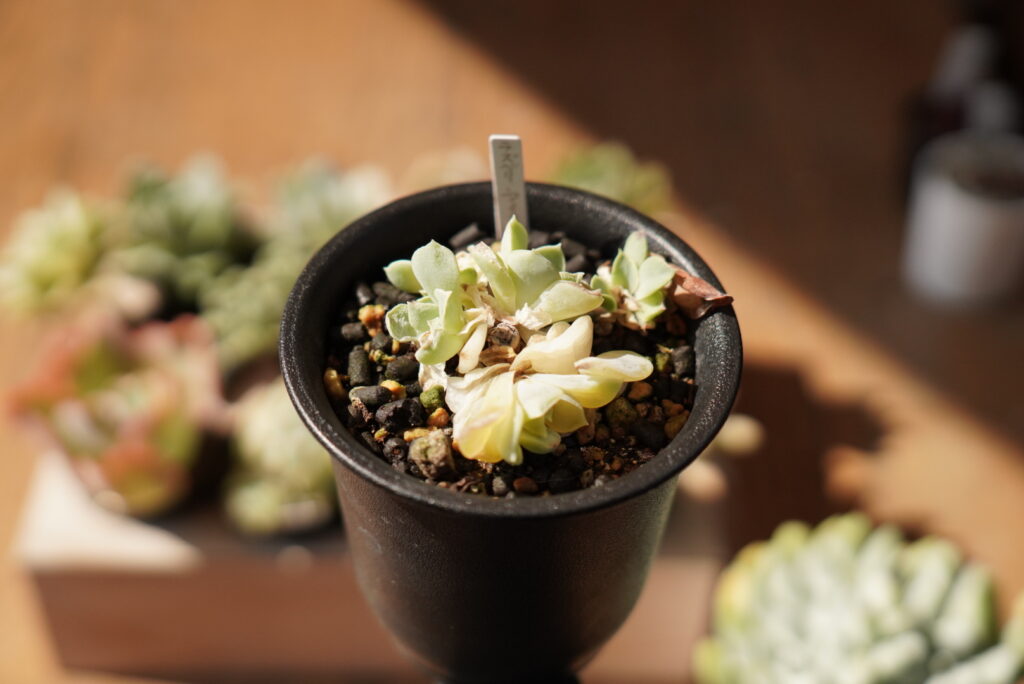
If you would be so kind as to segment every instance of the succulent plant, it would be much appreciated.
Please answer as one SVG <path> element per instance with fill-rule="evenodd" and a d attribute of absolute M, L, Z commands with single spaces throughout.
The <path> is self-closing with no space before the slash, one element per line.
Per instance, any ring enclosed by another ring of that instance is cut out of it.
<path fill-rule="evenodd" d="M 304 531 L 330 521 L 336 507 L 333 477 L 329 455 L 309 433 L 292 409 L 282 381 L 278 379 L 250 390 L 236 406 L 233 442 L 236 464 L 228 483 L 225 504 L 228 515 L 242 531 L 255 535 L 268 535 Z"/>
<path fill-rule="evenodd" d="M 496 249 L 480 242 L 457 254 L 434 241 L 416 250 L 411 259 L 392 262 L 384 271 L 395 287 L 422 295 L 418 300 L 394 306 L 387 314 L 388 333 L 400 341 L 416 341 L 424 390 L 439 385 L 446 387 L 446 399 L 453 412 L 453 436 L 464 457 L 491 462 L 521 463 L 524 449 L 537 453 L 548 453 L 557 447 L 562 437 L 588 424 L 584 411 L 606 405 L 619 394 L 626 382 L 643 380 L 654 371 L 649 359 L 628 351 L 614 351 L 590 357 L 594 325 L 589 314 L 601 305 L 602 294 L 583 285 L 583 274 L 565 273 L 565 258 L 559 245 L 549 245 L 530 250 L 526 228 L 513 217 Z M 449 377 L 444 363 L 458 354 L 457 376 Z M 486 349 L 502 355 L 485 354 L 485 346 L 499 336 L 510 343 L 492 345 Z"/>
<path fill-rule="evenodd" d="M 201 289 L 232 264 L 248 263 L 259 240 L 246 226 L 241 217 L 241 212 L 216 160 L 208 157 L 199 157 L 187 163 L 177 176 L 170 177 L 154 167 L 143 168 L 130 179 L 126 201 L 120 213 L 120 245 L 110 256 L 115 267 L 130 274 L 158 283 L 178 306 L 191 310 Z"/>
<path fill-rule="evenodd" d="M 226 417 L 211 333 L 197 317 L 182 316 L 169 323 L 159 322 L 132 329 L 106 323 L 69 331 L 47 355 L 47 364 L 14 393 L 14 402 L 19 411 L 35 418 L 67 453 L 86 482 L 104 491 L 104 502 L 126 513 L 145 516 L 166 511 L 189 492 L 191 466 L 197 457 L 204 431 L 226 431 Z"/>
<path fill-rule="evenodd" d="M 665 311 L 665 301 L 666 289 L 677 272 L 661 255 L 650 254 L 646 239 L 642 233 L 632 233 L 627 239 L 624 247 L 620 249 L 611 265 L 599 267 L 598 272 L 591 280 L 591 286 L 602 292 L 604 309 L 610 312 L 617 312 L 630 322 L 641 328 L 651 328 L 658 316 Z"/>
<path fill-rule="evenodd" d="M 310 257 L 325 241 L 354 219 L 371 210 L 387 199 L 390 192 L 380 173 L 370 167 L 343 172 L 337 171 L 319 162 L 309 162 L 282 180 L 271 220 L 268 241 L 258 249 L 251 265 L 240 265 L 230 268 L 200 289 L 199 298 L 201 313 L 215 331 L 220 359 L 225 370 L 234 369 L 253 359 L 273 353 L 276 347 L 280 318 L 286 299 L 296 279 Z"/>
<path fill-rule="evenodd" d="M 302 164 L 282 178 L 276 192 L 276 200 L 269 223 L 268 231 L 274 250 L 283 249 L 285 244 L 302 253 L 307 259 L 325 242 L 352 221 L 385 202 L 394 195 L 386 175 L 376 167 L 364 166 L 341 170 L 322 160 L 313 159 Z"/>
<path fill-rule="evenodd" d="M 388 278 L 398 289 L 423 295 L 418 300 L 393 307 L 387 314 L 388 332 L 399 341 L 418 341 L 417 359 L 424 365 L 440 364 L 460 353 L 459 372 L 465 373 L 475 368 L 489 328 L 501 320 L 534 331 L 556 322 L 576 318 L 596 309 L 602 301 L 599 293 L 581 284 L 575 275 L 563 272 L 566 258 L 557 244 L 527 250 L 528 236 L 525 228 L 513 217 L 507 225 L 498 250 L 479 242 L 458 255 L 434 241 L 416 250 L 411 259 L 392 262 L 384 270 Z"/>
<path fill-rule="evenodd" d="M 671 182 L 667 170 L 660 164 L 639 162 L 629 148 L 619 143 L 609 142 L 592 146 L 578 151 L 561 162 L 552 179 L 555 183 L 579 188 L 603 195 L 632 206 L 645 213 L 652 213 L 662 210 L 668 205 L 671 192 Z"/>
<path fill-rule="evenodd" d="M 54 191 L 40 208 L 28 210 L 19 216 L 0 263 L 0 295 L 10 308 L 23 312 L 33 312 L 58 308 L 66 304 L 95 273 L 102 257 L 108 229 L 98 210 L 73 191 Z"/>
<path fill-rule="evenodd" d="M 828 519 L 812 530 L 802 523 L 788 522 L 778 528 L 770 541 L 747 546 L 721 576 L 714 598 L 713 635 L 698 645 L 693 663 L 699 684 L 726 684 L 806 682 L 848 684 L 1012 684 L 1024 670 L 1024 604 L 1020 604 L 1000 637 L 995 628 L 994 586 L 986 569 L 965 560 L 950 542 L 929 536 L 907 545 L 897 528 L 887 525 L 873 529 L 864 515 L 850 514 Z"/>

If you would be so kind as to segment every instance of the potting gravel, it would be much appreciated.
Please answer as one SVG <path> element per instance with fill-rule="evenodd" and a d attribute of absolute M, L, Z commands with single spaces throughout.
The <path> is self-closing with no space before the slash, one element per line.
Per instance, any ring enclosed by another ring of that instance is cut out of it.
<path fill-rule="evenodd" d="M 620 396 L 603 408 L 586 411 L 591 423 L 565 437 L 552 454 L 535 454 L 524 450 L 523 464 L 490 463 L 464 458 L 452 444 L 451 417 L 440 386 L 423 392 L 417 379 L 420 367 L 414 356 L 415 344 L 395 341 L 385 332 L 384 317 L 390 307 L 415 298 L 385 281 L 359 284 L 330 332 L 325 387 L 340 418 L 368 448 L 399 471 L 446 489 L 496 497 L 541 496 L 600 486 L 628 474 L 651 459 L 683 428 L 693 404 L 695 359 L 688 328 L 692 327 L 682 313 L 671 308 L 657 319 L 656 327 L 643 333 L 602 319 L 596 323 L 592 354 L 623 349 L 646 355 L 654 365 L 654 373 L 644 381 L 629 383 Z M 602 255 L 558 233 L 531 232 L 531 245 L 561 242 L 571 263 L 590 274 Z M 455 249 L 470 235 L 478 241 L 481 233 L 472 226 L 453 237 Z"/>

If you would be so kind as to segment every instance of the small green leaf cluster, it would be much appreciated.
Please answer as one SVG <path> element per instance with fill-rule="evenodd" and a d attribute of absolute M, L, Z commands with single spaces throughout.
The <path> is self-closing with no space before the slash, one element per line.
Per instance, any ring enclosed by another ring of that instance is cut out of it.
<path fill-rule="evenodd" d="M 10 242 L 6 245 L 0 265 L 0 294 L 5 304 L 20 312 L 34 312 L 58 308 L 68 303 L 75 295 L 80 287 L 94 275 L 103 253 L 108 227 L 97 209 L 73 191 L 54 191 L 41 207 L 24 212 L 17 220 Z"/>
<path fill-rule="evenodd" d="M 665 310 L 665 290 L 675 275 L 675 269 L 660 255 L 650 253 L 646 239 L 642 233 L 635 232 L 628 237 L 624 246 L 617 254 L 610 267 L 601 267 L 591 282 L 591 286 L 599 290 L 603 297 L 602 306 L 606 311 L 621 313 L 630 321 L 641 328 L 653 327 L 655 321 Z"/>
<path fill-rule="evenodd" d="M 159 284 L 176 305 L 189 309 L 194 308 L 200 290 L 231 265 L 250 261 L 259 239 L 245 224 L 235 197 L 216 160 L 205 156 L 189 161 L 178 175 L 170 176 L 155 168 L 147 167 L 137 172 L 130 181 L 126 202 L 117 215 L 120 246 L 110 255 L 113 266 L 130 274 Z"/>
<path fill-rule="evenodd" d="M 713 635 L 698 645 L 694 660 L 695 677 L 700 684 L 743 684 L 754 681 L 781 684 L 798 681 L 879 684 L 1012 684 L 1024 671 L 1024 603 L 1020 603 L 1001 635 L 996 631 L 994 589 L 990 575 L 983 567 L 965 561 L 956 546 L 931 536 L 908 544 L 891 524 L 872 529 L 869 520 L 859 513 L 828 518 L 813 530 L 801 522 L 787 522 L 777 529 L 770 541 L 748 545 L 722 574 L 715 592 Z"/>
<path fill-rule="evenodd" d="M 199 310 L 216 334 L 219 356 L 224 370 L 230 370 L 256 358 L 272 353 L 276 347 L 281 313 L 296 279 L 312 254 L 341 227 L 384 202 L 390 194 L 382 174 L 373 168 L 358 168 L 341 172 L 318 162 L 310 162 L 283 178 L 277 193 L 277 200 L 270 218 L 265 243 L 258 248 L 251 264 L 237 264 L 205 283 L 199 293 Z"/>
<path fill-rule="evenodd" d="M 393 307 L 387 314 L 386 325 L 391 336 L 401 341 L 418 341 L 420 345 L 415 357 L 424 365 L 443 363 L 458 353 L 481 320 L 478 314 L 467 316 L 467 308 L 472 308 L 472 302 L 462 284 L 475 282 L 476 274 L 470 270 L 461 271 L 454 253 L 434 240 L 414 252 L 412 259 L 393 262 L 384 269 L 388 279 L 397 287 L 405 291 L 422 293 L 421 299 Z"/>
<path fill-rule="evenodd" d="M 627 146 L 614 142 L 605 142 L 580 150 L 563 160 L 555 172 L 552 182 L 578 188 L 609 197 L 633 207 L 644 213 L 651 214 L 664 209 L 669 204 L 671 193 L 671 180 L 665 166 L 652 162 L 640 162 Z"/>
<path fill-rule="evenodd" d="M 558 321 L 574 319 L 596 309 L 601 304 L 601 294 L 582 285 L 572 274 L 564 273 L 565 257 L 559 245 L 550 245 L 528 250 L 528 233 L 514 217 L 507 226 L 498 251 L 483 243 L 473 245 L 458 255 L 434 240 L 415 251 L 411 259 L 392 262 L 384 270 L 392 284 L 405 291 L 422 295 L 418 300 L 393 307 L 386 316 L 389 333 L 399 341 L 418 341 L 417 360 L 428 365 L 443 363 L 470 346 L 460 363 L 460 373 L 476 367 L 475 356 L 483 346 L 487 328 L 498 320 L 506 320 L 534 331 Z"/>

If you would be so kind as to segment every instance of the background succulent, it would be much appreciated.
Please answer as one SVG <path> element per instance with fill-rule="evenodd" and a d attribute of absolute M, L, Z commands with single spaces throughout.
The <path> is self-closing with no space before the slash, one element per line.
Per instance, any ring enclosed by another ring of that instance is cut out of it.
<path fill-rule="evenodd" d="M 667 263 L 663 256 L 650 254 L 646 238 L 640 233 L 631 233 L 610 266 L 602 266 L 591 281 L 591 286 L 601 291 L 605 310 L 619 313 L 628 321 L 642 328 L 652 327 L 658 316 L 665 311 L 665 291 L 675 275 L 676 269 Z"/>
<path fill-rule="evenodd" d="M 1012 684 L 1021 673 L 1024 662 L 1024 605 L 1020 606 L 1000 636 L 996 629 L 993 585 L 985 568 L 966 562 L 951 543 L 931 536 L 908 544 L 896 528 L 886 525 L 873 530 L 864 515 L 852 514 L 828 519 L 812 530 L 802 523 L 788 522 L 778 528 L 770 541 L 747 546 L 721 576 L 714 598 L 713 635 L 699 645 L 695 655 L 695 674 L 699 684 L 727 684 L 812 682 L 816 684 Z"/>
<path fill-rule="evenodd" d="M 131 330 L 116 325 L 76 329 L 47 353 L 48 363 L 15 392 L 15 407 L 42 423 L 74 462 L 85 480 L 116 496 L 103 499 L 121 511 L 137 515 L 156 515 L 173 506 L 189 492 L 192 463 L 196 460 L 204 433 L 225 431 L 227 424 L 210 332 L 200 319 L 186 315 L 169 323 L 155 322 Z"/>
<path fill-rule="evenodd" d="M 281 309 L 295 279 L 312 253 L 347 223 L 394 196 L 386 176 L 374 167 L 339 171 L 320 161 L 307 162 L 282 180 L 269 210 L 246 214 L 216 160 L 198 157 L 174 174 L 149 166 L 132 175 L 125 194 L 111 202 L 95 203 L 67 190 L 55 191 L 40 207 L 22 214 L 0 260 L 0 297 L 11 310 L 59 312 L 63 331 L 74 344 L 45 355 L 46 363 L 18 395 L 23 410 L 34 414 L 96 480 L 106 478 L 127 511 L 142 514 L 165 509 L 187 493 L 189 468 L 208 429 L 224 429 L 219 413 L 218 367 L 223 374 L 274 353 Z M 455 256 L 463 296 L 452 299 L 463 311 L 463 324 L 474 321 L 459 351 L 462 373 L 476 368 L 488 335 L 500 330 L 511 335 L 520 350 L 519 322 L 541 329 L 563 316 L 567 321 L 597 305 L 600 296 L 584 287 L 582 274 L 566 274 L 566 258 L 558 244 L 529 249 L 523 227 L 516 225 L 496 249 L 478 252 L 502 292 L 496 297 L 482 268 L 468 251 Z M 627 151 L 611 146 L 581 153 L 562 166 L 553 180 L 590 189 L 649 211 L 665 197 L 655 166 L 638 164 Z M 260 467 L 245 465 L 231 481 L 232 510 L 263 519 L 262 530 L 277 526 L 279 505 L 287 499 Z M 180 312 L 198 312 L 203 321 L 188 316 L 148 327 L 138 339 L 122 324 L 98 337 L 78 325 L 95 317 L 135 323 Z M 478 176 L 486 165 L 443 162 L 420 179 L 423 186 Z M 156 401 L 170 386 L 192 397 L 172 405 Z M 113 409 L 133 405 L 147 421 L 131 421 Z M 167 355 L 146 356 L 140 349 L 147 344 L 170 351 Z M 100 427 L 96 412 L 101 403 L 111 420 Z M 129 441 L 119 430 L 130 422 L 137 427 Z M 567 292 L 582 304 L 566 311 Z M 267 400 L 264 415 L 269 423 L 273 403 Z M 290 406 L 279 404 L 281 415 L 292 416 Z M 217 402 L 193 401 L 214 394 Z M 528 432 L 549 436 L 539 428 Z"/>
<path fill-rule="evenodd" d="M 90 205 L 79 195 L 69 190 L 59 190 L 50 194 L 42 206 L 25 212 L 19 216 L 10 240 L 5 247 L 0 266 L 0 295 L 7 306 L 24 313 L 60 308 L 76 295 L 79 289 L 94 275 L 102 256 L 107 235 L 107 225 L 97 208 Z"/>
<path fill-rule="evenodd" d="M 228 482 L 225 504 L 228 515 L 243 532 L 256 535 L 279 534 L 317 526 L 331 519 L 335 509 L 334 481 L 329 455 L 310 434 L 292 409 L 282 381 L 278 380 L 250 390 L 235 407 L 235 426 L 232 443 L 237 462 Z"/>
<path fill-rule="evenodd" d="M 653 213 L 667 208 L 671 194 L 671 180 L 664 166 L 651 162 L 640 162 L 626 146 L 618 143 L 606 142 L 580 150 L 562 161 L 552 177 L 552 182 L 582 189 L 609 197 L 630 205 L 645 213 Z"/>
<path fill-rule="evenodd" d="M 310 162 L 286 177 L 281 183 L 269 223 L 266 242 L 257 250 L 251 264 L 237 264 L 226 269 L 216 277 L 205 281 L 199 292 L 200 311 L 216 333 L 219 357 L 225 370 L 232 370 L 252 360 L 275 352 L 281 313 L 289 292 L 309 258 L 323 243 L 351 221 L 382 203 L 391 194 L 386 181 L 375 169 L 355 169 L 343 173 L 320 162 Z"/>
<path fill-rule="evenodd" d="M 242 219 L 240 209 L 217 161 L 208 157 L 199 157 L 188 162 L 177 176 L 169 176 L 154 166 L 142 168 L 130 179 L 126 200 L 119 214 L 119 247 L 110 255 L 115 267 L 132 275 L 160 284 L 173 307 L 194 310 L 199 291 L 232 264 L 249 262 L 259 240 Z"/>

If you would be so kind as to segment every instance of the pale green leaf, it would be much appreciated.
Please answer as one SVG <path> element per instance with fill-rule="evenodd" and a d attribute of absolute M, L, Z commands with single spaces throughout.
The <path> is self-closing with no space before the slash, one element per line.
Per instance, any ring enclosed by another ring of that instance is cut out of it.
<path fill-rule="evenodd" d="M 442 290 L 434 290 L 433 295 L 438 307 L 438 314 L 440 325 L 445 332 L 452 333 L 458 332 L 462 329 L 465 319 L 461 298 L 461 292 L 453 292 Z"/>
<path fill-rule="evenodd" d="M 545 424 L 544 417 L 524 421 L 520 437 L 520 445 L 525 449 L 534 453 L 549 453 L 555 449 L 561 441 L 561 436 Z"/>
<path fill-rule="evenodd" d="M 579 402 L 565 395 L 563 400 L 555 404 L 548 416 L 546 422 L 551 429 L 562 434 L 568 434 L 588 424 L 584 409 Z"/>
<path fill-rule="evenodd" d="M 667 263 L 661 255 L 652 255 L 641 264 L 638 275 L 638 286 L 633 294 L 637 298 L 644 298 L 656 292 L 663 290 L 671 281 L 675 274 L 675 269 Z"/>
<path fill-rule="evenodd" d="M 384 268 L 385 274 L 389 281 L 396 287 L 406 292 L 415 293 L 419 293 L 422 287 L 413 270 L 413 266 L 411 260 L 398 260 L 393 262 Z"/>
<path fill-rule="evenodd" d="M 468 334 L 464 332 L 451 333 L 440 329 L 433 331 L 426 341 L 416 353 L 416 358 L 420 363 L 429 365 L 439 363 L 443 363 L 457 354 L 461 349 L 466 340 Z"/>
<path fill-rule="evenodd" d="M 477 283 L 479 275 L 476 270 L 470 267 L 460 270 L 458 280 L 459 284 L 464 285 L 472 285 Z"/>
<path fill-rule="evenodd" d="M 542 256 L 550 262 L 557 272 L 562 272 L 565 268 L 565 257 L 560 244 L 546 245 L 535 248 L 533 252 Z"/>
<path fill-rule="evenodd" d="M 526 250 L 516 250 L 502 256 L 513 277 L 516 289 L 516 308 L 523 306 L 534 301 L 549 286 L 559 278 L 558 273 L 549 261 L 539 254 Z"/>
<path fill-rule="evenodd" d="M 425 298 L 407 304 L 408 312 L 408 319 L 411 326 L 416 330 L 420 332 L 424 332 L 428 330 L 430 322 L 438 317 L 438 307 L 433 301 Z"/>
<path fill-rule="evenodd" d="M 648 245 L 645 236 L 640 232 L 632 232 L 625 241 L 622 251 L 634 264 L 639 265 L 648 257 Z"/>
<path fill-rule="evenodd" d="M 640 324 L 645 326 L 652 322 L 665 311 L 664 300 L 664 292 L 660 290 L 656 291 L 637 302 L 639 307 L 635 317 Z"/>
<path fill-rule="evenodd" d="M 398 304 L 390 309 L 387 313 L 386 318 L 386 326 L 389 334 L 394 338 L 402 342 L 415 340 L 419 333 L 409 320 L 409 308 L 408 304 Z"/>
<path fill-rule="evenodd" d="M 547 288 L 527 310 L 523 310 L 522 323 L 536 329 L 557 321 L 573 319 L 586 314 L 601 306 L 603 299 L 601 293 L 574 282 L 559 280 Z"/>
<path fill-rule="evenodd" d="M 436 290 L 445 290 L 450 291 L 457 288 L 459 272 L 454 253 L 449 249 L 433 240 L 413 253 L 411 263 L 415 276 L 425 292 L 432 292 Z"/>
<path fill-rule="evenodd" d="M 523 250 L 527 248 L 529 243 L 529 238 L 527 230 L 518 220 L 515 216 L 512 216 L 505 227 L 502 237 L 501 244 L 501 253 L 508 254 L 516 250 Z"/>
<path fill-rule="evenodd" d="M 1019 658 L 1024 658 L 1024 594 L 1018 596 L 1013 605 L 1010 617 L 1003 630 L 1002 637 L 1002 642 L 1016 654 Z"/>
<path fill-rule="evenodd" d="M 941 611 L 932 628 L 933 643 L 939 648 L 962 657 L 977 651 L 995 638 L 995 617 L 992 611 L 994 604 L 994 589 L 990 574 L 979 565 L 969 564 L 960 570 L 945 600 Z"/>
<path fill-rule="evenodd" d="M 498 304 L 505 311 L 512 314 L 516 309 L 515 285 L 511 275 L 505 265 L 492 249 L 486 245 L 478 243 L 469 247 L 468 251 L 476 264 L 487 280 Z"/>
<path fill-rule="evenodd" d="M 605 294 L 612 294 L 612 287 L 610 283 L 602 277 L 596 275 L 591 278 L 590 284 L 591 288 L 599 290 Z"/>
<path fill-rule="evenodd" d="M 611 312 L 616 310 L 618 303 L 612 285 L 604 278 L 596 275 L 592 277 L 590 284 L 591 288 L 598 290 L 603 294 L 602 308 L 607 311 Z"/>
<path fill-rule="evenodd" d="M 635 291 L 638 284 L 638 268 L 636 264 L 626 256 L 624 252 L 620 251 L 613 262 L 611 272 L 612 282 L 616 285 L 631 292 Z"/>

